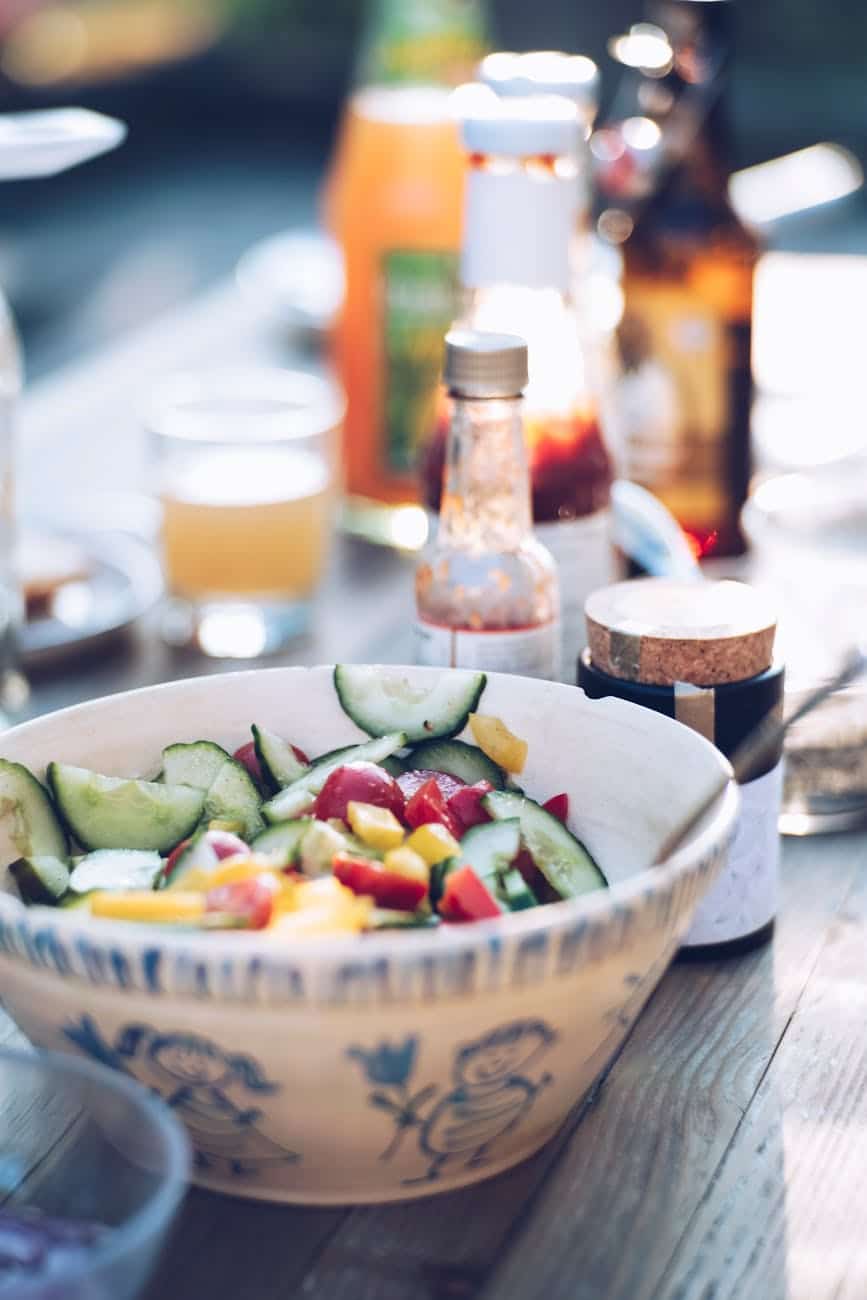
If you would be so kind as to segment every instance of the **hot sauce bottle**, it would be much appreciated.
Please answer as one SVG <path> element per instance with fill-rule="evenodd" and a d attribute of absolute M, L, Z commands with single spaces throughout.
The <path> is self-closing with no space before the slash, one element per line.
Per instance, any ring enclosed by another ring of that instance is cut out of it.
<path fill-rule="evenodd" d="M 415 661 L 428 665 L 486 669 L 550 679 L 560 675 L 559 593 L 556 567 L 550 553 L 533 537 L 529 480 L 522 417 L 522 393 L 528 378 L 527 346 L 520 337 L 457 328 L 447 336 L 444 380 L 451 398 L 451 420 L 447 439 L 444 482 L 436 541 L 416 571 Z"/>
<path fill-rule="evenodd" d="M 583 603 L 589 593 L 617 576 L 611 537 L 610 493 L 612 469 L 588 375 L 581 327 L 570 296 L 570 247 L 574 232 L 578 189 L 575 159 L 584 130 L 574 103 L 552 96 L 500 99 L 486 86 L 463 87 L 455 96 L 469 165 L 465 203 L 465 232 L 461 266 L 463 309 L 459 324 L 469 329 L 513 331 L 528 340 L 529 380 L 525 396 L 525 433 L 529 463 L 533 516 L 537 538 L 552 552 L 559 570 L 563 618 L 563 649 L 569 662 L 584 642 Z M 424 496 L 432 510 L 439 504 L 448 420 L 448 403 L 442 400 L 436 429 L 423 461 Z"/>

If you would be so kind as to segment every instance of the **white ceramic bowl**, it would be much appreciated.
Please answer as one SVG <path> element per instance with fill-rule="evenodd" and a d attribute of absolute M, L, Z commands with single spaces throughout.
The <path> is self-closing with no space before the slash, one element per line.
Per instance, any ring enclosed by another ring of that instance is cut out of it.
<path fill-rule="evenodd" d="M 728 767 L 717 751 L 694 732 L 655 713 L 613 700 L 593 702 L 569 686 L 491 674 L 482 705 L 530 742 L 522 783 L 532 796 L 569 792 L 572 828 L 584 838 L 612 882 L 611 890 L 489 922 L 437 931 L 312 941 L 285 948 L 266 935 L 174 933 L 23 905 L 8 892 L 0 892 L 0 993 L 9 1012 L 35 1044 L 84 1054 L 119 1068 L 161 1093 L 186 1124 L 196 1148 L 196 1181 L 205 1186 L 251 1197 L 316 1204 L 393 1200 L 453 1188 L 489 1176 L 528 1157 L 552 1136 L 621 1043 L 668 964 L 701 898 L 723 863 L 739 802 L 731 785 L 686 847 L 662 868 L 645 869 L 666 833 Z M 0 737 L 0 753 L 41 773 L 51 758 L 136 776 L 158 770 L 161 747 L 174 740 L 208 737 L 235 748 L 258 720 L 315 754 L 361 736 L 339 708 L 328 667 L 246 672 L 169 684 L 84 704 L 13 729 Z M 421 685 L 439 670 L 397 669 Z M 1 862 L 16 856 L 7 843 Z"/>

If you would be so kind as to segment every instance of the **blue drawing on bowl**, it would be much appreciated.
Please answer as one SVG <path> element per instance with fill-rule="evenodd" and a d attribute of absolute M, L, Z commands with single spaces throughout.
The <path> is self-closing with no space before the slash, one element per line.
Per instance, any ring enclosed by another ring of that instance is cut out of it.
<path fill-rule="evenodd" d="M 268 1080 L 262 1068 L 252 1057 L 226 1052 L 217 1044 L 201 1035 L 184 1033 L 162 1034 L 144 1024 L 132 1023 L 119 1030 L 113 1043 L 106 1042 L 93 1018 L 85 1014 L 78 1022 L 61 1028 L 65 1037 L 89 1057 L 137 1078 L 181 1116 L 195 1146 L 196 1169 L 234 1178 L 254 1177 L 267 1166 L 295 1163 L 302 1157 L 266 1137 L 257 1126 L 264 1116 L 260 1108 L 241 1104 L 247 1094 L 274 1095 L 282 1086 Z M 134 1061 L 135 1071 L 127 1068 Z"/>
<path fill-rule="evenodd" d="M 492 1145 L 516 1129 L 529 1112 L 538 1094 L 553 1081 L 547 1072 L 535 1081 L 526 1072 L 556 1040 L 556 1032 L 540 1019 L 514 1020 L 457 1049 L 453 1062 L 451 1085 L 444 1089 L 433 1083 L 412 1094 L 409 1085 L 418 1058 L 418 1037 L 409 1035 L 402 1044 L 394 1046 L 384 1041 L 372 1050 L 352 1045 L 346 1056 L 360 1064 L 369 1083 L 377 1086 L 368 1099 L 370 1105 L 390 1114 L 396 1131 L 379 1159 L 390 1160 L 396 1153 L 409 1129 L 418 1129 L 418 1148 L 429 1164 L 421 1176 L 402 1180 L 407 1185 L 437 1180 L 448 1163 L 474 1169 L 488 1162 Z"/>

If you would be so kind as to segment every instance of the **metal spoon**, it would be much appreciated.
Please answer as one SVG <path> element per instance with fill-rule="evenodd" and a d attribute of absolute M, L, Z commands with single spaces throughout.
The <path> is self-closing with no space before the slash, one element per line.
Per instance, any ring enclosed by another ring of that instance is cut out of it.
<path fill-rule="evenodd" d="M 766 764 L 791 726 L 820 705 L 831 696 L 867 671 L 867 645 L 859 645 L 850 650 L 836 675 L 805 697 L 799 706 L 788 718 L 781 720 L 769 714 L 743 741 L 732 757 L 733 778 L 739 785 L 749 781 L 754 773 Z M 660 865 L 679 849 L 728 787 L 731 777 L 722 777 L 699 803 L 664 840 L 652 862 L 652 866 Z"/>

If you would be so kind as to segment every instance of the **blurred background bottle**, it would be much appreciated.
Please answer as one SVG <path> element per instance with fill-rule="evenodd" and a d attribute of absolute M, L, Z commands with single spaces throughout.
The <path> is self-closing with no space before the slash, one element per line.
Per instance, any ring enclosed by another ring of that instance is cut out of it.
<path fill-rule="evenodd" d="M 469 157 L 461 276 L 463 305 L 460 324 L 466 328 L 521 334 L 529 345 L 529 382 L 525 396 L 525 424 L 536 535 L 556 559 L 560 577 L 564 663 L 571 664 L 583 643 L 583 603 L 590 592 L 612 580 L 616 567 L 611 531 L 610 491 L 614 469 L 599 424 L 597 407 L 587 371 L 581 328 L 570 294 L 571 276 L 570 254 L 578 195 L 576 154 L 583 134 L 575 106 L 562 97 L 546 96 L 500 99 L 486 86 L 472 86 L 458 92 L 463 141 Z M 448 402 L 442 396 L 437 424 L 426 451 L 422 468 L 425 501 L 433 511 L 439 507 L 449 417 Z"/>
<path fill-rule="evenodd" d="M 348 399 L 344 455 L 349 527 L 376 540 L 405 541 L 389 507 L 418 501 L 416 458 L 420 439 L 430 426 L 440 372 L 442 337 L 455 315 L 465 166 L 456 125 L 449 108 L 450 90 L 469 76 L 488 44 L 485 0 L 375 0 L 370 11 L 360 66 L 359 85 L 347 104 L 325 190 L 325 221 L 343 249 L 347 294 L 333 337 L 333 358 Z"/>
<path fill-rule="evenodd" d="M 744 549 L 738 518 L 747 495 L 750 474 L 751 332 L 754 269 L 759 255 L 758 241 L 736 216 L 728 197 L 731 155 L 725 95 L 733 52 L 733 0 L 648 0 L 647 22 L 612 42 L 612 51 L 628 69 L 605 126 L 593 138 L 600 209 L 597 228 L 623 251 L 625 310 L 619 331 L 623 373 L 619 392 L 624 474 L 654 491 L 685 528 L 698 555 L 733 555 Z"/>

